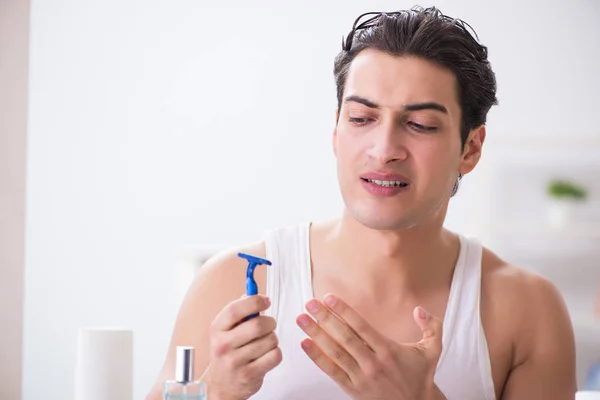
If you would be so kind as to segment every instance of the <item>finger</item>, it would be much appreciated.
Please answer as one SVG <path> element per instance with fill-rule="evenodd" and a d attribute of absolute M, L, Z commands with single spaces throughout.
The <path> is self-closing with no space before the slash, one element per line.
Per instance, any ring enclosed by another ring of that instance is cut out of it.
<path fill-rule="evenodd" d="M 417 343 L 424 351 L 424 353 L 428 359 L 437 360 L 440 356 L 442 351 L 443 323 L 441 320 L 433 316 L 420 306 L 414 309 L 413 314 L 413 318 L 422 331 L 423 333 L 423 337 L 421 341 Z"/>
<path fill-rule="evenodd" d="M 308 338 L 301 342 L 301 347 L 308 356 L 320 369 L 340 385 L 350 386 L 351 380 L 346 372 L 341 368 L 326 355 L 312 339 Z"/>
<path fill-rule="evenodd" d="M 242 320 L 249 315 L 261 312 L 267 309 L 270 305 L 270 301 L 267 296 L 259 295 L 252 295 L 234 301 L 225 306 L 215 318 L 212 325 L 212 328 L 217 331 L 229 331 L 234 327 Z"/>
<path fill-rule="evenodd" d="M 282 353 L 280 348 L 276 347 L 257 359 L 248 364 L 248 368 L 250 369 L 250 373 L 253 374 L 262 376 L 274 368 L 281 363 L 282 359 Z"/>
<path fill-rule="evenodd" d="M 343 320 L 358 336 L 368 347 L 377 353 L 378 352 L 387 351 L 387 339 L 380 334 L 377 330 L 372 327 L 370 323 L 355 310 L 340 298 L 332 294 L 325 295 L 324 304 Z"/>
<path fill-rule="evenodd" d="M 327 307 L 322 304 L 317 300 L 313 299 L 306 304 L 307 311 L 316 319 L 318 323 L 331 337 L 335 341 L 351 355 L 356 360 L 359 365 L 365 365 L 373 360 L 374 352 L 366 345 L 364 340 L 346 323 L 335 314 Z"/>
<path fill-rule="evenodd" d="M 297 319 L 297 323 L 300 327 L 318 346 L 321 350 L 329 359 L 340 367 L 350 376 L 354 376 L 361 371 L 356 360 L 322 328 L 311 318 L 306 314 L 301 314 Z"/>
<path fill-rule="evenodd" d="M 276 328 L 277 322 L 273 317 L 261 316 L 251 319 L 240 324 L 232 330 L 226 333 L 231 347 L 232 349 L 236 349 L 246 345 L 253 341 L 273 332 Z"/>
<path fill-rule="evenodd" d="M 237 363 L 240 365 L 246 364 L 258 359 L 272 350 L 278 347 L 279 342 L 275 333 L 272 332 L 257 339 L 238 349 L 236 356 Z"/>

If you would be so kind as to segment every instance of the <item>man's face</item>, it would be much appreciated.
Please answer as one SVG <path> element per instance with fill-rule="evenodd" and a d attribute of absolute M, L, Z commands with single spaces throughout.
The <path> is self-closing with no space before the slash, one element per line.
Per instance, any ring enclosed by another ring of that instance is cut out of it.
<path fill-rule="evenodd" d="M 447 203 L 459 172 L 464 172 L 464 157 L 461 153 L 460 124 L 461 118 L 456 79 L 452 72 L 427 61 L 413 57 L 394 57 L 375 50 L 364 50 L 353 60 L 348 73 L 337 126 L 333 137 L 341 192 L 348 212 L 363 225 L 375 229 L 406 229 L 423 223 L 438 215 Z"/>

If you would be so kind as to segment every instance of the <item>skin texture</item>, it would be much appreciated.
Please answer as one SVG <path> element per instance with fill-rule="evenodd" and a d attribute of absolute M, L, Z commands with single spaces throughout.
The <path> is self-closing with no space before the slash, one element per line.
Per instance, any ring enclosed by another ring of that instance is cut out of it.
<path fill-rule="evenodd" d="M 459 249 L 458 236 L 442 227 L 457 174 L 471 173 L 481 156 L 487 130 L 482 126 L 472 129 L 463 149 L 460 139 L 461 110 L 458 100 L 456 79 L 450 71 L 424 60 L 412 57 L 396 57 L 366 49 L 353 62 L 348 73 L 342 105 L 336 116 L 336 124 L 332 138 L 340 189 L 345 205 L 340 219 L 312 223 L 309 235 L 315 297 L 296 321 L 308 338 L 297 345 L 353 399 L 437 399 L 445 397 L 433 383 L 434 368 L 441 352 L 442 323 Z M 482 261 L 481 318 L 489 349 L 497 399 L 573 399 L 576 390 L 574 340 L 571 324 L 561 296 L 548 280 L 509 264 L 484 247 Z M 218 399 L 245 399 L 260 389 L 264 375 L 279 363 L 282 356 L 273 333 L 276 323 L 268 318 L 237 324 L 239 316 L 267 309 L 263 298 L 241 300 L 246 262 L 236 257 L 238 250 L 265 257 L 265 243 L 259 243 L 221 254 L 210 260 L 191 286 L 176 323 L 167 359 L 148 400 L 161 399 L 160 383 L 174 375 L 174 346 L 189 345 L 197 347 L 196 371 L 205 371 L 211 397 Z M 362 175 L 373 172 L 403 175 L 410 185 L 395 196 L 376 196 L 366 190 Z M 256 279 L 264 295 L 266 269 L 257 268 Z M 331 306 L 325 300 L 336 300 Z"/>

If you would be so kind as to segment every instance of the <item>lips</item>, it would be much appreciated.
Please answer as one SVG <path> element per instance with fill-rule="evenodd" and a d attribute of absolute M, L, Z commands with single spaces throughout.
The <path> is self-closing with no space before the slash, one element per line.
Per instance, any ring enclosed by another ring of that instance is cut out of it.
<path fill-rule="evenodd" d="M 408 185 L 407 183 L 400 181 L 389 181 L 375 180 L 367 179 L 363 181 L 365 181 L 379 186 L 386 187 L 407 187 Z"/>
<path fill-rule="evenodd" d="M 388 197 L 395 196 L 408 191 L 410 186 L 410 181 L 406 176 L 394 173 L 371 172 L 361 175 L 361 180 L 363 183 L 363 187 L 372 195 L 376 197 Z"/>
<path fill-rule="evenodd" d="M 361 175 L 361 179 L 368 182 L 373 183 L 384 186 L 384 185 L 391 186 L 402 186 L 404 187 L 410 185 L 410 180 L 405 176 L 400 174 L 394 173 L 388 173 L 372 171 Z"/>

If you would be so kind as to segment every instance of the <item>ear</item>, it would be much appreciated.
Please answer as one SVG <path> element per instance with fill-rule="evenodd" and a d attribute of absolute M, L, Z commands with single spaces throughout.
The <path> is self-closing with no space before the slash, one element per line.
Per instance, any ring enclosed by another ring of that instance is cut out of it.
<path fill-rule="evenodd" d="M 332 138 L 333 151 L 335 156 L 337 157 L 337 129 L 339 118 L 339 109 L 337 109 L 335 115 L 335 123 Z"/>
<path fill-rule="evenodd" d="M 464 149 L 461 158 L 459 172 L 464 175 L 472 171 L 478 163 L 481 157 L 483 144 L 486 136 L 486 129 L 484 125 L 472 130 L 471 131 L 465 143 Z"/>

